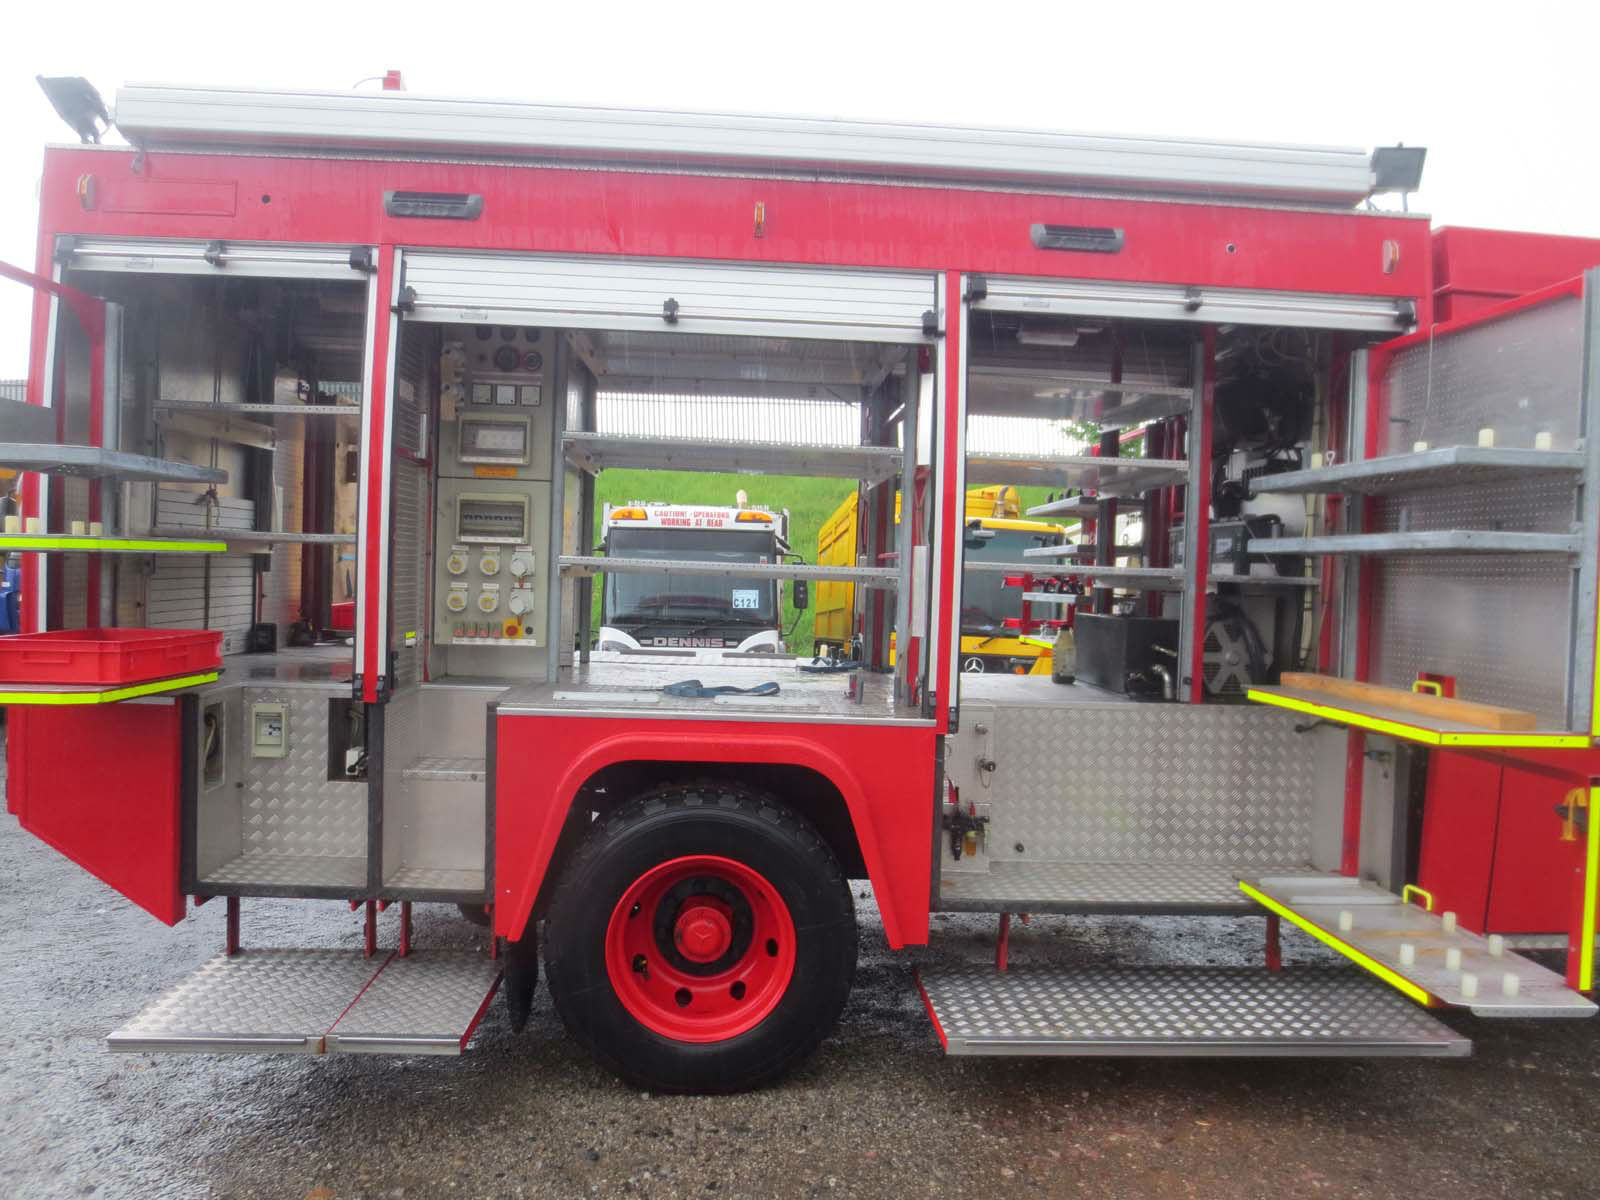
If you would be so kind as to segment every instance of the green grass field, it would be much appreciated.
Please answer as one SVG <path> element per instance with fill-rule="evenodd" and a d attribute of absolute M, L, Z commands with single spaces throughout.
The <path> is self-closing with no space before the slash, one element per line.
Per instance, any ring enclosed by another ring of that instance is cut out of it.
<path fill-rule="evenodd" d="M 790 547 L 809 563 L 815 561 L 819 529 L 843 500 L 855 491 L 857 484 L 850 480 L 798 477 L 627 470 L 605 470 L 596 479 L 596 520 L 593 544 L 599 544 L 598 516 L 605 503 L 620 504 L 635 500 L 713 506 L 732 506 L 739 490 L 744 488 L 752 505 L 790 511 Z M 795 653 L 810 654 L 812 646 L 813 609 L 803 611 L 787 643 Z M 783 618 L 785 631 L 796 622 L 788 586 L 783 589 Z M 599 588 L 595 588 L 594 621 L 599 626 Z"/>

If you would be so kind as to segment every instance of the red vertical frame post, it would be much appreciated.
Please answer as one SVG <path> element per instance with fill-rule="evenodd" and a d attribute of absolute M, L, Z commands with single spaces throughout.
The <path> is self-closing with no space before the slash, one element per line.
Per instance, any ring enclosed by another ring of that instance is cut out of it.
<path fill-rule="evenodd" d="M 399 254 L 393 245 L 379 246 L 376 269 L 369 283 L 365 364 L 363 369 L 362 460 L 359 488 L 356 679 L 358 699 L 374 704 L 386 696 L 388 685 L 388 657 L 391 460 L 393 415 L 390 400 L 394 343 L 398 335 Z"/>
<path fill-rule="evenodd" d="M 1186 665 L 1190 682 L 1189 703 L 1203 703 L 1204 688 L 1203 659 L 1210 547 L 1209 537 L 1216 368 L 1216 329 L 1209 324 L 1204 327 L 1201 340 L 1200 387 L 1199 403 L 1189 426 L 1191 470 L 1191 482 L 1185 500 L 1185 522 L 1193 522 L 1195 535 L 1190 544 L 1196 547 L 1195 561 L 1184 564 L 1195 580 L 1191 611 L 1186 615 L 1191 623 L 1190 660 Z"/>
<path fill-rule="evenodd" d="M 961 543 L 958 534 L 964 509 L 965 402 L 965 277 L 952 271 L 940 277 L 943 344 L 938 350 L 943 368 L 942 414 L 943 420 L 937 465 L 939 483 L 937 511 L 932 532 L 937 563 L 935 592 L 938 602 L 930 615 L 933 657 L 930 663 L 938 712 L 934 715 L 941 733 L 947 729 L 956 708 L 956 672 L 954 663 L 959 651 L 959 562 Z"/>

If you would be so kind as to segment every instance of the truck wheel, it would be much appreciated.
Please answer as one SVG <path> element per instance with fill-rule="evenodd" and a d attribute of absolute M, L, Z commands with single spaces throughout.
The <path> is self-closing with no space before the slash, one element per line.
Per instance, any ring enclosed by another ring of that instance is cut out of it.
<path fill-rule="evenodd" d="M 555 1005 L 569 1031 L 597 1060 L 636 1087 L 661 1092 L 733 1092 L 759 1086 L 784 1074 L 810 1054 L 835 1025 L 851 988 L 858 942 L 851 894 L 836 858 L 811 825 L 767 796 L 736 785 L 715 782 L 667 785 L 650 790 L 597 824 L 560 879 L 546 918 L 546 974 Z"/>

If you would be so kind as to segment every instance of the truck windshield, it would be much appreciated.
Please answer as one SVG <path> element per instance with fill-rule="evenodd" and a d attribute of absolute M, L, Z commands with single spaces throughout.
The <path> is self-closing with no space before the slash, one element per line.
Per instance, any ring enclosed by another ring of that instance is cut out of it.
<path fill-rule="evenodd" d="M 963 575 L 961 629 L 964 634 L 996 635 L 1003 632 L 1005 618 L 1020 618 L 1022 589 L 1004 587 L 1004 576 L 996 573 L 965 571 Z M 1019 530 L 969 530 L 965 547 L 965 562 L 985 561 L 1021 564 L 1027 562 L 1021 554 L 1024 549 L 1056 543 L 1057 535 Z"/>
<path fill-rule="evenodd" d="M 606 619 L 611 624 L 701 617 L 727 623 L 773 626 L 778 621 L 774 605 L 776 589 L 773 581 L 697 574 L 636 574 L 606 573 Z M 775 562 L 775 537 L 771 531 L 719 530 L 613 529 L 609 533 L 608 557 L 681 561 L 742 562 Z"/>

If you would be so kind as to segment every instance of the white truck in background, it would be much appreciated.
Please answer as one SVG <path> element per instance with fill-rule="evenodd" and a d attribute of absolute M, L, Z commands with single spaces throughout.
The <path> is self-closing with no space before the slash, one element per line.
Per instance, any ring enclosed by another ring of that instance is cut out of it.
<path fill-rule="evenodd" d="M 603 574 L 596 652 L 610 654 L 693 651 L 696 660 L 718 661 L 726 653 L 783 653 L 782 581 L 731 575 L 608 571 Z M 747 505 L 741 490 L 737 506 L 723 507 L 636 501 L 602 507 L 601 550 L 608 559 L 775 564 L 789 556 L 789 512 Z M 807 606 L 805 581 L 796 580 L 793 600 L 797 609 Z"/>

